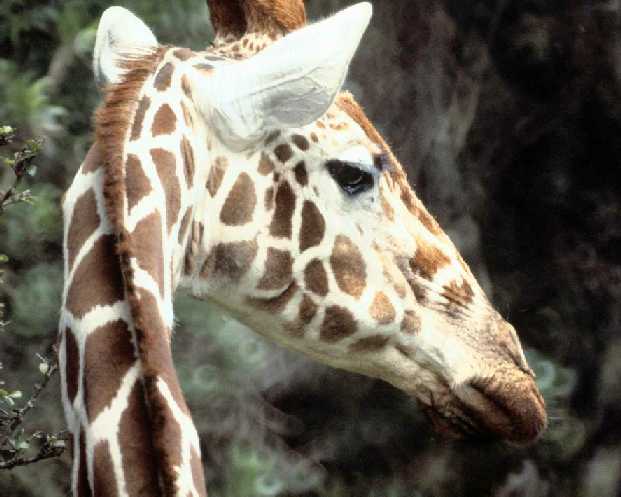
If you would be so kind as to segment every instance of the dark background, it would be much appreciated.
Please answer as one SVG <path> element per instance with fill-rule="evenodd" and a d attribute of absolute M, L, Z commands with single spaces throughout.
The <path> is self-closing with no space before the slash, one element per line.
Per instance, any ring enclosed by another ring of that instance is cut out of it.
<path fill-rule="evenodd" d="M 269 344 L 203 304 L 182 296 L 175 303 L 179 325 L 174 344 L 177 365 L 201 435 L 211 497 L 383 497 L 454 496 L 537 497 L 621 497 L 621 93 L 621 2 L 586 0 L 374 0 L 374 18 L 351 68 L 348 85 L 405 165 L 417 193 L 457 244 L 496 306 L 516 326 L 549 406 L 550 427 L 538 445 L 524 449 L 443 441 L 435 435 L 412 399 L 380 382 L 326 368 Z M 9 256 L 0 293 L 10 325 L 0 334 L 0 378 L 8 389 L 30 391 L 39 374 L 37 352 L 46 352 L 54 338 L 62 284 L 60 199 L 92 140 L 91 115 L 99 100 L 89 65 L 97 20 L 108 1 L 3 1 L 0 5 L 0 123 L 17 126 L 20 137 L 45 137 L 44 152 L 37 161 L 39 171 L 27 186 L 35 193 L 35 204 L 14 206 L 0 217 L 0 252 Z M 213 37 L 204 2 L 198 0 L 164 1 L 119 1 L 143 18 L 162 42 L 200 49 Z M 0 495 L 56 497 L 68 494 L 69 456 L 0 474 Z M 62 430 L 63 422 L 57 377 L 27 421 L 27 430 Z M 309 19 L 323 17 L 353 2 L 342 0 L 308 0 Z M 0 169 L 0 190 L 8 186 L 11 171 Z"/>

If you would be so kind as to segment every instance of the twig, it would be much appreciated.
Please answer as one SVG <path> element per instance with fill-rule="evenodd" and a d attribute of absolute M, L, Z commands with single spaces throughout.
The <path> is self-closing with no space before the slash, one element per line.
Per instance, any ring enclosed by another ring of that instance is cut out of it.
<path fill-rule="evenodd" d="M 65 446 L 64 441 L 68 440 L 69 436 L 67 432 L 63 431 L 52 435 L 46 435 L 46 439 L 36 455 L 29 457 L 24 457 L 16 456 L 5 461 L 0 461 L 0 470 L 5 469 L 11 469 L 19 466 L 23 466 L 35 463 L 42 460 L 58 457 L 64 452 Z M 57 443 L 62 440 L 61 444 Z"/>
<path fill-rule="evenodd" d="M 25 440 L 27 444 L 26 448 L 30 446 L 31 442 L 35 439 L 43 440 L 36 454 L 28 457 L 20 455 L 25 448 L 15 443 L 15 439 L 21 438 L 20 427 L 29 411 L 35 408 L 39 397 L 48 384 L 50 380 L 58 370 L 57 361 L 40 357 L 45 368 L 40 371 L 43 375 L 43 380 L 35 385 L 31 396 L 21 408 L 8 411 L 0 408 L 0 417 L 5 427 L 2 431 L 6 433 L 0 437 L 0 448 L 6 448 L 0 452 L 9 452 L 9 457 L 4 460 L 0 460 L 0 469 L 11 469 L 15 467 L 27 465 L 43 460 L 60 456 L 65 450 L 65 442 L 69 437 L 68 433 L 64 431 L 52 434 L 41 431 L 36 432 Z"/>
<path fill-rule="evenodd" d="M 34 169 L 32 163 L 39 153 L 42 144 L 42 140 L 28 140 L 25 147 L 15 153 L 12 159 L 4 159 L 11 168 L 15 176 L 13 185 L 0 196 L 0 215 L 7 206 L 22 201 L 26 201 L 31 197 L 28 191 L 16 193 L 16 189 L 23 177 L 27 174 L 33 174 Z M 14 136 L 14 130 L 10 127 L 4 126 L 0 128 L 0 146 L 6 145 L 12 143 Z"/>
<path fill-rule="evenodd" d="M 49 382 L 51 378 L 58 369 L 57 361 L 53 361 L 51 365 L 50 365 L 44 375 L 43 381 L 35 384 L 33 392 L 31 396 L 24 406 L 20 409 L 13 410 L 13 420 L 9 426 L 9 430 L 12 434 L 21 423 L 22 423 L 25 416 L 35 405 L 38 398 Z"/>

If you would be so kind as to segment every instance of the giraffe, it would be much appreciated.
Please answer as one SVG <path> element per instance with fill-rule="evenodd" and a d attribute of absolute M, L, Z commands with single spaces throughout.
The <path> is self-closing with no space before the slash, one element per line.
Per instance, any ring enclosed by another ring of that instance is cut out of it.
<path fill-rule="evenodd" d="M 198 437 L 172 362 L 173 298 L 178 286 L 214 303 L 263 336 L 325 364 L 382 379 L 416 398 L 439 431 L 453 436 L 492 436 L 518 445 L 535 441 L 547 425 L 545 408 L 513 327 L 495 311 L 456 248 L 411 190 L 402 166 L 351 94 L 341 91 L 348 67 L 372 16 L 370 3 L 357 4 L 321 22 L 307 25 L 302 0 L 207 0 L 217 38 L 205 52 L 160 45 L 148 27 L 128 10 L 113 6 L 102 14 L 95 43 L 94 72 L 105 99 L 95 116 L 95 141 L 64 197 L 64 287 L 59 329 L 59 355 L 64 413 L 73 438 L 72 493 L 77 496 L 205 496 L 206 491 Z"/>

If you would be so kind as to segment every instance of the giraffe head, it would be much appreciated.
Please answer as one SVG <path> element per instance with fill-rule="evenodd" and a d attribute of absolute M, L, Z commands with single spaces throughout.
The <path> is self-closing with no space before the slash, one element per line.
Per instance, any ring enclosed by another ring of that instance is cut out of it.
<path fill-rule="evenodd" d="M 266 2 L 213 2 L 211 15 L 218 33 L 213 47 L 204 52 L 170 48 L 144 86 L 153 93 L 146 108 L 137 107 L 149 147 L 158 140 L 179 141 L 186 160 L 191 156 L 193 181 L 181 194 L 190 199 L 191 229 L 179 233 L 179 252 L 185 253 L 185 264 L 179 266 L 179 278 L 196 296 L 214 301 L 260 334 L 329 365 L 383 379 L 419 399 L 437 428 L 446 433 L 490 435 L 518 444 L 535 440 L 547 424 L 544 405 L 513 327 L 494 310 L 457 249 L 416 197 L 407 181 L 404 170 L 351 95 L 340 92 L 350 62 L 372 15 L 370 3 L 359 4 L 323 21 L 306 27 L 301 2 L 274 2 L 276 9 L 268 10 Z M 129 12 L 117 8 L 104 14 L 97 38 L 95 72 L 102 84 L 123 79 L 123 58 L 153 49 L 157 42 L 149 29 Z M 176 124 L 171 127 L 161 109 L 168 109 Z M 154 133 L 160 125 L 168 131 Z"/>

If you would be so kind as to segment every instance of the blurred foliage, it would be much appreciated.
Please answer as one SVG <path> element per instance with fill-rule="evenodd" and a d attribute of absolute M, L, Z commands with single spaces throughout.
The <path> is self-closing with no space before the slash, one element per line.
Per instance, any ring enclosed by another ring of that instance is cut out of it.
<path fill-rule="evenodd" d="M 402 160 L 419 195 L 446 228 L 496 304 L 518 328 L 550 412 L 550 427 L 539 444 L 527 449 L 452 443 L 437 439 L 411 399 L 380 382 L 325 368 L 267 343 L 205 303 L 180 295 L 175 305 L 178 324 L 174 342 L 175 361 L 201 436 L 210 495 L 218 497 L 461 497 L 491 495 L 499 497 L 616 497 L 621 481 L 621 379 L 620 354 L 621 242 L 621 175 L 619 66 L 619 5 L 612 1 L 482 0 L 472 1 L 374 2 L 375 18 L 353 63 L 349 85 Z M 62 282 L 60 198 L 92 141 L 91 116 L 100 99 L 90 69 L 97 20 L 110 1 L 3 0 L 0 4 L 0 123 L 13 123 L 16 140 L 6 150 L 9 161 L 23 150 L 16 144 L 33 135 L 45 138 L 36 162 L 36 180 L 24 173 L 15 192 L 32 202 L 12 205 L 0 218 L 0 331 L 2 339 L 0 401 L 3 409 L 20 407 L 31 390 L 21 387 L 41 382 L 39 353 L 53 343 Z M 143 18 L 162 42 L 195 48 L 206 46 L 212 37 L 204 0 L 119 2 Z M 65 457 L 0 474 L 0 495 L 54 497 L 67 495 L 70 459 Z M 56 378 L 52 378 L 33 415 L 36 431 L 13 436 L 14 450 L 35 433 L 55 433 L 64 425 Z M 324 16 L 352 2 L 345 0 L 306 1 L 310 19 Z M 0 167 L 0 191 L 8 191 L 15 183 L 14 162 Z M 36 448 L 56 440 L 34 438 Z"/>
<path fill-rule="evenodd" d="M 36 354 L 40 362 L 38 368 L 40 375 L 39 381 L 31 387 L 33 393 L 26 399 L 18 386 L 7 387 L 4 380 L 0 379 L 0 470 L 7 470 L 36 463 L 43 460 L 60 456 L 65 448 L 65 436 L 63 432 L 54 433 L 38 430 L 31 432 L 24 422 L 27 414 L 35 408 L 39 397 L 57 370 L 56 359 L 47 359 Z M 19 190 L 20 184 L 25 177 L 35 176 L 37 167 L 34 162 L 41 149 L 41 142 L 37 140 L 27 140 L 24 145 L 15 152 L 2 158 L 4 169 L 11 172 L 12 177 L 10 186 L 0 193 L 0 214 L 6 214 L 7 208 L 17 209 L 17 204 L 32 206 L 36 201 L 29 190 Z M 26 304 L 27 308 L 22 311 L 26 316 L 33 316 L 33 309 L 40 308 L 40 302 L 45 302 L 54 307 L 56 299 L 48 301 L 48 292 L 33 292 L 27 277 L 24 282 L 26 286 L 22 296 L 17 296 L 15 303 L 21 305 Z M 0 127 L 0 147 L 7 147 L 14 143 L 15 131 L 11 126 L 4 125 Z M 4 303 L 0 307 L 0 333 L 10 325 L 4 321 Z M 42 278 L 35 278 L 34 283 L 43 284 L 59 279 L 46 275 Z M 0 270 L 0 286 L 6 285 L 4 270 Z M 9 257 L 3 254 L 0 257 L 0 264 L 10 262 Z M 47 319 L 57 314 L 57 310 L 53 307 L 48 311 Z M 14 312 L 14 316 L 19 316 L 19 312 Z M 0 371 L 4 367 L 0 361 Z"/>

